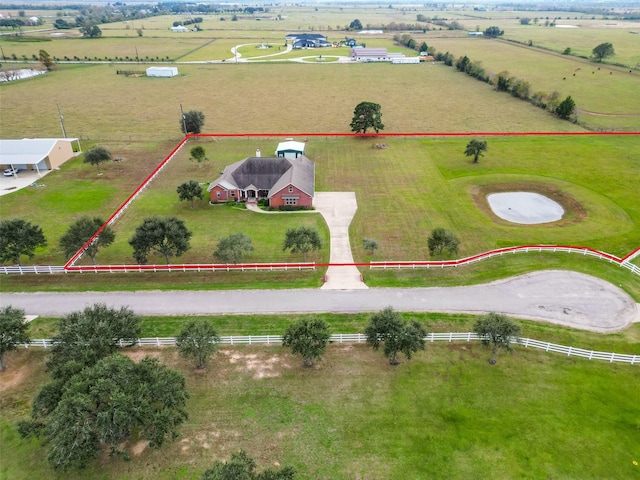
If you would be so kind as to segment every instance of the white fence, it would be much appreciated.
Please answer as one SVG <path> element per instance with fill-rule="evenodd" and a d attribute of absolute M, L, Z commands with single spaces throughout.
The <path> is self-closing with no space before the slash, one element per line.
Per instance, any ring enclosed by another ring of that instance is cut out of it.
<path fill-rule="evenodd" d="M 45 273 L 49 274 L 58 273 L 65 273 L 65 270 L 63 266 L 0 266 L 0 272 L 7 274 L 24 274 L 33 273 L 38 274 Z"/>
<path fill-rule="evenodd" d="M 495 257 L 518 253 L 533 253 L 548 252 L 555 253 L 559 252 L 566 253 L 574 253 L 586 256 L 591 256 L 614 263 L 621 264 L 621 260 L 613 255 L 584 247 L 559 246 L 555 245 L 531 245 L 527 246 L 518 246 L 502 248 L 493 250 L 465 258 L 455 260 L 433 261 L 383 261 L 370 263 L 370 269 L 435 268 L 455 267 L 469 264 Z"/>
<path fill-rule="evenodd" d="M 532 348 L 560 354 L 594 360 L 602 360 L 612 363 L 627 363 L 633 365 L 640 364 L 640 355 L 630 354 L 621 354 L 610 352 L 603 352 L 556 344 L 528 338 L 520 338 L 517 343 L 526 348 Z M 282 343 L 282 336 L 276 335 L 257 335 L 253 336 L 220 336 L 220 344 L 227 345 L 269 345 Z M 453 342 L 467 342 L 480 340 L 477 334 L 470 332 L 452 332 L 448 333 L 429 333 L 424 340 L 428 342 L 442 341 Z M 148 346 L 175 346 L 176 337 L 152 337 L 148 338 L 141 338 L 136 341 L 136 345 L 141 347 Z M 329 342 L 338 343 L 366 343 L 366 335 L 358 334 L 332 334 Z M 48 348 L 53 346 L 53 341 L 49 339 L 34 339 L 30 343 L 22 345 L 26 348 L 33 347 L 41 347 Z M 128 345 L 121 341 L 121 346 Z"/>

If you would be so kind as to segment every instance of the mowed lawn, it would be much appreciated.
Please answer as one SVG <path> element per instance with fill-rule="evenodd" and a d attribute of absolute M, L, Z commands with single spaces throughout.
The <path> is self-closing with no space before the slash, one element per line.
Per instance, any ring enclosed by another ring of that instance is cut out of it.
<path fill-rule="evenodd" d="M 351 243 L 355 257 L 361 260 L 370 259 L 361 248 L 363 238 L 377 238 L 381 244 L 376 260 L 428 260 L 427 237 L 434 228 L 443 227 L 456 233 L 461 240 L 460 255 L 465 256 L 500 247 L 535 243 L 585 245 L 623 256 L 640 245 L 640 210 L 634 185 L 638 180 L 638 159 L 634 152 L 636 137 L 538 137 L 487 138 L 489 149 L 477 165 L 463 154 L 468 138 L 422 139 L 386 138 L 387 149 L 372 148 L 379 139 L 315 140 L 309 144 L 309 152 L 318 143 L 325 148 L 311 157 L 318 162 L 318 190 L 356 191 L 359 209 L 351 226 Z M 488 213 L 482 196 L 474 201 L 475 191 L 485 188 L 499 188 L 503 184 L 510 184 L 515 189 L 534 191 L 541 186 L 563 192 L 580 204 L 587 211 L 584 217 L 555 224 L 522 226 L 502 221 Z"/>
<path fill-rule="evenodd" d="M 130 462 L 104 456 L 87 469 L 54 476 L 46 463 L 46 448 L 37 441 L 20 440 L 14 424 L 28 415 L 28 401 L 44 380 L 44 351 L 33 349 L 12 355 L 7 373 L 14 383 L 2 392 L 1 450 L 13 453 L 3 456 L 2 477 L 19 480 L 29 478 L 158 479 L 197 478 L 217 459 L 228 459 L 232 452 L 244 448 L 262 468 L 277 464 L 294 466 L 300 479 L 328 479 L 519 478 L 633 478 L 637 471 L 638 448 L 637 367 L 577 359 L 519 348 L 511 355 L 501 354 L 495 367 L 487 363 L 490 352 L 477 343 L 430 344 L 411 361 L 392 368 L 380 353 L 361 345 L 331 345 L 322 361 L 311 368 L 304 368 L 301 360 L 279 347 L 225 347 L 216 355 L 205 373 L 198 373 L 172 349 L 133 351 L 135 357 L 146 354 L 160 357 L 162 362 L 182 371 L 187 376 L 189 420 L 179 428 L 179 437 L 156 451 L 139 445 Z"/>
<path fill-rule="evenodd" d="M 634 188 L 638 181 L 638 158 L 634 154 L 635 136 L 488 137 L 488 154 L 476 165 L 462 153 L 469 138 L 383 138 L 375 139 L 308 137 L 307 154 L 316 164 L 316 191 L 355 191 L 359 207 L 350 229 L 352 251 L 357 262 L 372 259 L 361 247 L 363 238 L 376 238 L 381 245 L 373 260 L 428 260 L 427 238 L 434 228 L 442 227 L 454 231 L 461 241 L 459 256 L 471 255 L 499 247 L 529 244 L 584 245 L 623 257 L 640 245 L 640 210 Z M 244 232 L 252 237 L 256 247 L 248 261 L 300 261 L 299 257 L 280 251 L 285 229 L 300 225 L 316 226 L 328 243 L 328 232 L 322 218 L 316 213 L 265 215 L 197 200 L 194 206 L 179 200 L 175 188 L 190 179 L 203 184 L 215 180 L 226 165 L 255 154 L 256 149 L 272 156 L 280 137 L 196 139 L 186 145 L 116 223 L 117 242 L 99 254 L 98 261 L 104 264 L 132 263 L 132 251 L 128 241 L 136 227 L 149 215 L 174 215 L 183 219 L 193 233 L 192 250 L 175 263 L 210 263 L 218 240 L 231 233 Z M 104 175 L 98 176 L 94 168 L 75 160 L 43 179 L 46 189 L 31 188 L 1 198 L 1 209 L 41 225 L 50 245 L 32 260 L 39 264 L 60 264 L 65 261 L 56 245 L 69 224 L 81 214 L 101 214 L 105 220 L 135 187 L 132 177 L 140 180 L 154 167 L 149 154 L 104 166 Z M 566 219 L 553 225 L 515 225 L 496 218 L 488 209 L 484 194 L 503 187 L 561 195 L 570 207 Z M 189 150 L 196 145 L 203 146 L 210 160 L 200 167 L 189 159 Z M 312 260 L 328 260 L 328 247 Z M 126 153 L 125 146 L 114 144 L 114 154 Z M 383 140 L 388 148 L 373 148 Z"/>
<path fill-rule="evenodd" d="M 325 264 L 329 258 L 329 241 L 328 228 L 318 212 L 305 213 L 262 214 L 227 205 L 210 206 L 207 191 L 208 183 L 216 179 L 225 166 L 249 156 L 255 156 L 255 147 L 249 142 L 240 141 L 236 148 L 244 153 L 234 156 L 229 152 L 218 152 L 214 143 L 205 146 L 208 155 L 212 160 L 201 165 L 189 160 L 189 150 L 199 142 L 191 142 L 168 164 L 118 221 L 114 227 L 117 237 L 116 242 L 100 256 L 100 263 L 135 263 L 132 257 L 132 249 L 128 241 L 145 218 L 156 215 L 163 216 L 175 216 L 183 220 L 193 235 L 190 241 L 192 249 L 180 257 L 173 257 L 171 263 L 218 263 L 213 254 L 220 239 L 233 233 L 243 233 L 252 238 L 254 251 L 246 258 L 246 262 L 302 262 L 302 255 L 283 251 L 282 247 L 287 229 L 305 226 L 318 229 L 325 247 L 319 252 L 311 252 L 306 260 Z M 176 190 L 179 185 L 191 180 L 199 181 L 204 191 L 204 200 L 194 200 L 193 208 L 190 202 L 180 201 Z M 163 257 L 154 255 L 149 257 L 149 263 L 166 263 Z M 268 145 L 274 150 L 278 144 L 269 139 Z"/>

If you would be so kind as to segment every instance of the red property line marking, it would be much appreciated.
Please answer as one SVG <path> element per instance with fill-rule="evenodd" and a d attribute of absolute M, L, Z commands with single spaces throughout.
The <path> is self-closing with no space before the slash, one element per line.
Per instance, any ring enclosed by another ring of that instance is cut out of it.
<path fill-rule="evenodd" d="M 296 137 L 358 137 L 362 138 L 395 137 L 458 137 L 481 136 L 507 136 L 511 137 L 520 136 L 590 136 L 613 135 L 640 135 L 640 132 L 474 132 L 458 133 L 442 132 L 438 133 L 430 132 L 408 132 L 404 133 L 367 134 L 347 133 L 255 133 L 235 134 L 229 133 L 187 134 L 121 205 L 84 245 L 78 250 L 64 266 L 66 271 L 82 271 L 83 267 L 75 267 L 75 262 L 81 257 L 88 247 L 104 229 L 113 222 L 141 190 L 145 188 L 159 170 L 163 168 L 179 149 L 185 145 L 190 138 L 207 137 Z M 444 265 L 458 265 L 471 259 L 478 259 L 501 250 L 498 249 L 460 260 L 443 263 L 426 262 L 423 264 Z M 640 247 L 627 255 L 621 260 L 617 257 L 585 247 L 564 247 L 556 246 L 556 248 L 570 248 L 587 249 L 619 263 L 632 256 L 638 251 Z M 323 264 L 317 266 L 361 266 L 369 264 Z M 408 264 L 422 264 L 419 262 L 408 262 Z M 510 248 L 528 248 L 526 246 Z M 113 267 L 104 267 L 108 269 Z"/>
<path fill-rule="evenodd" d="M 65 270 L 70 269 L 94 240 L 128 205 L 132 200 L 151 180 L 154 176 L 173 156 L 188 140 L 190 138 L 186 136 L 182 140 L 146 178 L 109 218 L 98 230 L 64 266 Z"/>
<path fill-rule="evenodd" d="M 386 137 L 458 137 L 481 136 L 492 136 L 497 137 L 504 136 L 508 137 L 525 136 L 591 136 L 614 135 L 640 135 L 640 132 L 463 132 L 459 133 L 443 132 L 407 132 L 403 133 L 369 133 L 365 134 L 349 133 L 247 133 L 243 134 L 223 133 L 195 134 L 190 134 L 186 137 L 292 137 L 360 137 L 364 138 L 371 137 L 375 138 Z"/>
<path fill-rule="evenodd" d="M 584 254 L 588 253 L 620 265 L 623 260 L 616 256 L 587 247 L 580 247 L 560 245 L 524 245 L 526 246 L 509 247 L 497 249 L 461 259 L 441 261 L 386 261 L 363 263 L 257 263 L 235 264 L 181 264 L 159 265 L 123 265 L 107 266 L 103 265 L 93 266 L 72 266 L 65 269 L 70 272 L 109 272 L 132 271 L 170 271 L 187 270 L 191 271 L 208 270 L 254 270 L 285 269 L 289 270 L 304 269 L 312 269 L 326 267 L 382 267 L 415 266 L 454 267 L 464 265 L 487 258 L 508 253 L 529 252 L 533 253 L 545 251 Z"/>

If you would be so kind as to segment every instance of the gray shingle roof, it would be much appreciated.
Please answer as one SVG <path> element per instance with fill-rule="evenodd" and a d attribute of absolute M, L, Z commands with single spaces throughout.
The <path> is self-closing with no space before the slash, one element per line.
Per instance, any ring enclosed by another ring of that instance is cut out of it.
<path fill-rule="evenodd" d="M 291 184 L 313 197 L 315 190 L 315 167 L 312 161 L 302 155 L 294 159 L 282 157 L 249 157 L 226 167 L 220 177 L 210 184 L 208 191 L 212 190 L 216 185 L 220 185 L 228 190 L 230 186 L 243 190 L 250 186 L 263 190 L 269 190 L 269 197 Z"/>

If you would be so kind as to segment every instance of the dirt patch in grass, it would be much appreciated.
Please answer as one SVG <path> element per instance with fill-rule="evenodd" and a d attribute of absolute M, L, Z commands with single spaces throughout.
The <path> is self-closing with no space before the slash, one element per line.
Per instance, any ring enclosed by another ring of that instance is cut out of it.
<path fill-rule="evenodd" d="M 24 365 L 17 368 L 12 369 L 8 368 L 4 372 L 0 372 L 0 392 L 4 391 L 15 386 L 20 385 L 27 375 L 29 369 L 28 365 Z"/>
<path fill-rule="evenodd" d="M 131 451 L 134 456 L 138 456 L 148 447 L 149 443 L 149 441 L 145 440 L 141 440 L 137 442 L 131 447 Z"/>
<path fill-rule="evenodd" d="M 254 353 L 246 353 L 235 350 L 223 350 L 219 352 L 228 357 L 230 363 L 236 366 L 236 370 L 251 373 L 254 379 L 271 378 L 282 376 L 282 370 L 291 368 L 291 365 L 280 355 L 270 354 L 266 352 Z"/>
<path fill-rule="evenodd" d="M 140 347 L 135 349 L 123 349 L 122 354 L 126 356 L 132 360 L 137 363 L 141 360 L 146 357 L 159 358 L 161 357 L 161 352 L 156 350 L 149 350 L 149 348 Z M 161 346 L 156 348 L 162 348 Z"/>
<path fill-rule="evenodd" d="M 588 213 L 581 203 L 565 192 L 553 186 L 545 184 L 525 182 L 509 182 L 493 184 L 471 186 L 470 191 L 471 195 L 476 207 L 496 223 L 504 225 L 514 225 L 513 223 L 502 219 L 493 212 L 487 200 L 487 196 L 494 193 L 511 192 L 523 192 L 536 193 L 548 197 L 561 205 L 564 209 L 565 213 L 562 219 L 555 222 L 551 222 L 543 225 L 539 224 L 531 225 L 536 227 L 545 226 L 564 226 L 583 221 L 588 217 Z M 523 224 L 518 226 L 526 227 L 528 226 Z"/>

